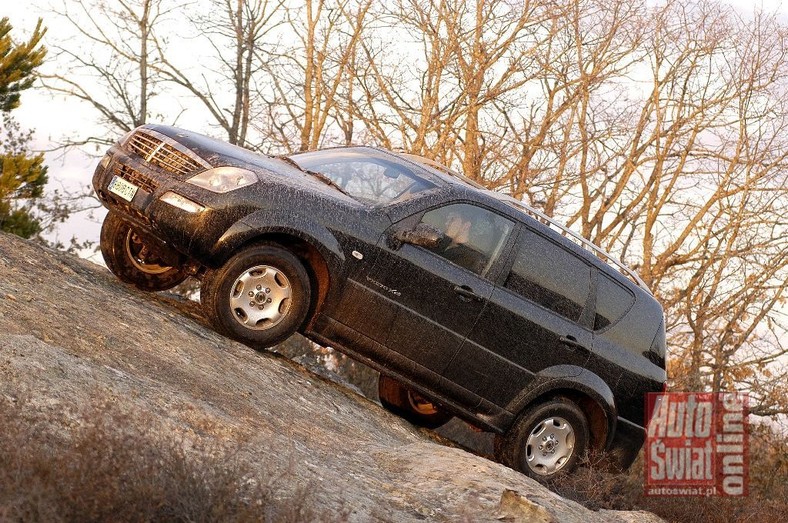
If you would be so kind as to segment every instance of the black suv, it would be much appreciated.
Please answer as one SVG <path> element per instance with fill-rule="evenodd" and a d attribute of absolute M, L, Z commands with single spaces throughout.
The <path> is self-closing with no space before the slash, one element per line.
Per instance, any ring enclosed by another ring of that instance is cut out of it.
<path fill-rule="evenodd" d="M 484 189 L 443 166 L 420 157 L 367 147 L 336 148 L 270 158 L 186 130 L 147 124 L 124 136 L 101 161 L 92 180 L 97 194 L 109 211 L 101 230 L 101 249 L 109 269 L 120 279 L 150 292 L 171 288 L 191 275 L 201 279 L 201 302 L 218 331 L 257 348 L 272 346 L 299 330 L 320 344 L 334 347 L 380 371 L 379 392 L 381 404 L 416 423 L 434 428 L 455 415 L 496 435 L 496 457 L 502 462 L 541 480 L 567 473 L 590 451 L 604 451 L 621 467 L 628 467 L 644 441 L 645 393 L 663 390 L 666 379 L 663 310 L 636 274 L 595 246 L 518 201 Z"/>

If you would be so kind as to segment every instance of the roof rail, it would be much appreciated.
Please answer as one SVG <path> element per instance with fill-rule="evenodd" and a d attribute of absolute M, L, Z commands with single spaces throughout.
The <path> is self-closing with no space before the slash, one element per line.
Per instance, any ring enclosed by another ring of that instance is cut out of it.
<path fill-rule="evenodd" d="M 638 274 L 622 262 L 588 240 L 555 221 L 545 214 L 506 194 L 489 190 L 453 170 L 434 160 L 410 153 L 400 152 L 398 154 L 411 161 L 415 161 L 429 166 L 450 175 L 475 188 L 483 190 L 498 199 L 518 209 L 564 236 L 572 240 L 580 246 L 590 251 L 605 262 L 614 265 L 620 272 L 647 292 L 654 295 Z M 392 152 L 385 149 L 376 148 L 388 152 Z"/>
<path fill-rule="evenodd" d="M 529 215 L 533 218 L 573 241 L 580 246 L 588 250 L 607 263 L 616 267 L 620 272 L 642 288 L 651 294 L 650 290 L 644 281 L 640 278 L 638 274 L 627 266 L 621 261 L 610 254 L 587 239 L 578 234 L 557 222 L 545 214 L 510 196 L 505 194 L 490 191 L 497 198 L 511 205 Z"/>

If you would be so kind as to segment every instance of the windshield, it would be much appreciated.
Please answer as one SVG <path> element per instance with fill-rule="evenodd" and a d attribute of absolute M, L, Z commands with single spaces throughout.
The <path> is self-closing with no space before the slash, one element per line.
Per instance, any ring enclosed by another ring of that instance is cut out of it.
<path fill-rule="evenodd" d="M 433 184 L 416 175 L 410 168 L 391 159 L 352 149 L 332 149 L 294 155 L 289 158 L 306 171 L 313 171 L 323 175 L 344 192 L 359 201 L 374 205 L 384 205 L 404 200 L 420 192 L 435 186 Z"/>
<path fill-rule="evenodd" d="M 408 159 L 429 167 L 435 170 L 444 180 L 446 175 L 448 175 L 449 179 L 453 178 L 461 181 L 468 185 L 478 189 L 486 190 L 486 187 L 478 183 L 464 175 L 436 161 L 424 157 L 409 153 L 401 153 L 399 155 Z"/>

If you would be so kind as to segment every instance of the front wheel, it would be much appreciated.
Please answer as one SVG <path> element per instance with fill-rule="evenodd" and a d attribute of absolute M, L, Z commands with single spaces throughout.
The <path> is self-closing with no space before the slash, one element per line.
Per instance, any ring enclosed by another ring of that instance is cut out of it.
<path fill-rule="evenodd" d="M 502 463 L 540 481 L 546 482 L 573 471 L 588 450 L 589 434 L 588 422 L 584 414 L 575 403 L 565 397 L 557 397 L 546 402 L 532 406 L 523 413 L 505 436 L 497 436 L 495 442 L 495 456 Z"/>
<path fill-rule="evenodd" d="M 181 283 L 188 277 L 188 273 L 181 267 L 171 265 L 164 261 L 165 254 L 162 252 L 165 247 L 156 243 L 114 213 L 108 213 L 101 227 L 100 246 L 102 255 L 109 270 L 122 281 L 133 285 L 142 290 L 154 292 L 170 289 Z M 179 255 L 169 252 L 170 258 L 177 259 Z"/>
<path fill-rule="evenodd" d="M 310 284 L 308 274 L 299 259 L 288 250 L 272 243 L 251 247 L 237 254 L 218 270 L 208 272 L 202 280 L 201 301 L 208 317 L 219 331 L 253 347 L 262 349 L 280 343 L 296 332 L 306 318 L 310 302 Z"/>
<path fill-rule="evenodd" d="M 442 426 L 450 420 L 453 416 L 439 405 L 415 391 L 410 390 L 394 379 L 384 375 L 380 375 L 378 385 L 379 398 L 383 407 L 416 425 L 432 429 Z"/>

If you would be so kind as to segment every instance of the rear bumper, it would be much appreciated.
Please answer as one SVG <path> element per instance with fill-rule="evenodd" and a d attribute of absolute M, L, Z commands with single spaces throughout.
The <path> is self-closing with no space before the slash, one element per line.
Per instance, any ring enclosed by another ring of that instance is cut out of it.
<path fill-rule="evenodd" d="M 611 469 L 618 471 L 625 471 L 632 465 L 643 445 L 645 440 L 645 428 L 620 417 L 617 419 L 616 430 L 609 448 L 606 453 L 606 460 Z"/>

